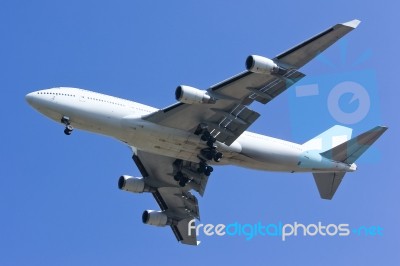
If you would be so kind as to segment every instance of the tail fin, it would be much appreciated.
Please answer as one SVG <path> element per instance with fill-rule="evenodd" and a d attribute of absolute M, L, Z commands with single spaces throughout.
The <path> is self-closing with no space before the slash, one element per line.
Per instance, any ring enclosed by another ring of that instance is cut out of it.
<path fill-rule="evenodd" d="M 332 160 L 349 164 L 353 164 L 380 136 L 387 130 L 387 127 L 378 126 L 368 131 L 329 150 L 325 151 L 321 153 L 322 156 Z M 332 199 L 346 172 L 329 172 L 327 173 L 313 173 L 315 181 L 319 191 L 321 198 L 326 199 Z"/>
<path fill-rule="evenodd" d="M 364 133 L 331 149 L 321 153 L 321 155 L 329 159 L 350 164 L 354 163 L 387 129 L 388 127 L 378 126 Z"/>
<path fill-rule="evenodd" d="M 338 125 L 336 125 L 301 145 L 307 150 L 314 150 L 319 153 L 327 151 L 340 144 L 349 140 L 350 140 L 352 134 L 352 130 L 353 129 Z"/>

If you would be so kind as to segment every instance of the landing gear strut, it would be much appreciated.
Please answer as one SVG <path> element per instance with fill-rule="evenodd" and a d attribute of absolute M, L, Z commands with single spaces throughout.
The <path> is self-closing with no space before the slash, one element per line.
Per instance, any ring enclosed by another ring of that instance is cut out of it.
<path fill-rule="evenodd" d="M 178 171 L 174 176 L 174 180 L 178 182 L 179 182 L 180 187 L 183 187 L 188 183 L 189 179 L 189 178 L 184 175 L 181 171 Z"/>
<path fill-rule="evenodd" d="M 213 167 L 209 166 L 208 166 L 206 162 L 202 160 L 201 162 L 200 160 L 199 166 L 197 170 L 198 173 L 203 173 L 207 176 L 210 176 L 211 172 L 213 172 Z"/>
<path fill-rule="evenodd" d="M 184 187 L 189 181 L 189 179 L 186 175 L 182 173 L 183 163 L 183 161 L 179 159 L 178 159 L 173 162 L 173 166 L 175 174 L 174 176 L 174 180 L 178 182 L 180 187 Z"/>
<path fill-rule="evenodd" d="M 184 174 L 180 171 L 178 172 L 174 175 L 174 180 L 176 181 L 180 181 L 182 179 L 183 175 Z"/>
<path fill-rule="evenodd" d="M 201 155 L 207 160 L 215 160 L 213 161 L 218 162 L 222 159 L 223 155 L 223 154 L 217 150 L 217 148 L 215 144 L 216 140 L 216 138 L 212 136 L 210 132 L 208 130 L 206 125 L 200 124 L 197 129 L 195 133 L 195 134 L 200 135 L 201 135 L 201 140 L 206 142 L 208 148 L 205 148 L 201 150 Z"/>
<path fill-rule="evenodd" d="M 218 150 L 214 147 L 212 148 L 205 148 L 201 150 L 201 155 L 207 160 L 214 160 L 216 162 L 220 162 L 221 158 L 222 160 L 223 155 L 220 151 L 219 153 Z"/>
<path fill-rule="evenodd" d="M 211 172 L 213 172 L 213 167 L 209 166 L 206 161 L 200 157 L 199 158 L 200 162 L 197 164 L 190 163 L 182 161 L 183 160 L 178 159 L 173 162 L 173 170 L 174 174 L 173 176 L 174 180 L 178 183 L 180 187 L 185 187 L 187 183 L 192 182 L 196 177 L 195 178 L 196 175 L 199 179 L 201 175 L 210 176 Z M 189 173 L 193 171 L 193 176 Z"/>
<path fill-rule="evenodd" d="M 210 132 L 207 125 L 202 123 L 203 124 L 199 124 L 195 132 L 196 135 L 200 135 L 200 139 L 205 142 L 206 142 L 207 146 L 207 148 L 202 149 L 199 157 L 200 161 L 199 166 L 197 170 L 199 173 L 203 173 L 207 176 L 210 176 L 211 172 L 213 172 L 213 168 L 207 164 L 207 161 L 215 160 L 214 161 L 219 163 L 223 156 L 223 154 L 217 150 L 217 146 L 215 145 L 216 139 Z"/>
<path fill-rule="evenodd" d="M 70 123 L 70 121 L 69 117 L 65 116 L 64 115 L 61 119 L 61 124 L 62 122 L 65 126 L 64 133 L 67 135 L 71 135 L 72 131 L 73 131 L 73 127 Z"/>
<path fill-rule="evenodd" d="M 207 162 L 213 160 L 219 163 L 223 156 L 223 153 L 219 152 L 215 143 L 217 139 L 210 133 L 206 124 L 201 123 L 198 126 L 194 134 L 199 136 L 202 141 L 206 143 L 207 147 L 201 149 L 200 154 L 197 156 L 200 161 L 196 170 L 196 165 L 194 169 L 189 166 L 191 169 L 191 171 L 197 171 L 198 174 L 203 174 L 208 177 L 214 171 L 213 167 L 209 166 Z M 186 171 L 182 172 L 183 168 L 187 169 L 187 165 L 184 165 L 182 160 L 178 159 L 173 162 L 174 173 L 175 173 L 173 177 L 176 182 L 178 182 L 180 187 L 184 187 L 189 182 L 193 180 L 189 177 L 188 177 Z"/>
<path fill-rule="evenodd" d="M 182 187 L 186 187 L 184 186 L 188 183 L 189 179 L 185 176 L 182 176 L 182 177 L 179 182 L 179 186 Z"/>

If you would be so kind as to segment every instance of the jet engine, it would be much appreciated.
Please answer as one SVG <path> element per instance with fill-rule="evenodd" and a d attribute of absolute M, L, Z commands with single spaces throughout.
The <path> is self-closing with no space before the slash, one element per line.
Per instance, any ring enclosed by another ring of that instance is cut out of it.
<path fill-rule="evenodd" d="M 147 187 L 145 184 L 144 180 L 141 178 L 132 177 L 132 176 L 123 175 L 119 178 L 118 183 L 118 187 L 119 189 L 131 192 L 137 193 L 141 193 L 147 191 L 148 191 Z"/>
<path fill-rule="evenodd" d="M 183 103 L 190 104 L 200 104 L 215 103 L 215 99 L 209 95 L 208 96 L 208 92 L 204 90 L 200 90 L 189 86 L 181 85 L 176 88 L 175 95 L 176 100 L 177 100 Z"/>
<path fill-rule="evenodd" d="M 245 65 L 247 70 L 256 73 L 264 74 L 269 73 L 278 73 L 280 70 L 279 66 L 272 60 L 271 59 L 256 55 L 251 55 L 247 57 Z"/>
<path fill-rule="evenodd" d="M 142 220 L 144 224 L 145 224 L 162 227 L 167 225 L 170 224 L 169 221 L 168 217 L 164 212 L 160 211 L 149 210 L 145 210 L 142 215 Z"/>

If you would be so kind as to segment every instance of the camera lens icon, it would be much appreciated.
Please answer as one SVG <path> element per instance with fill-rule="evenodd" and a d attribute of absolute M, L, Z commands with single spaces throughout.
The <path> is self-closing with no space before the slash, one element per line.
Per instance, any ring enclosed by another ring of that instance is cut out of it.
<path fill-rule="evenodd" d="M 369 112 L 371 103 L 369 95 L 366 89 L 360 84 L 356 82 L 349 81 L 345 81 L 340 83 L 333 87 L 328 96 L 327 100 L 327 104 L 328 110 L 330 114 L 334 119 L 340 123 L 345 124 L 353 124 L 357 123 L 361 121 L 366 117 Z M 341 106 L 341 98 L 346 94 L 351 94 L 352 96 L 350 100 L 347 104 L 355 104 L 358 100 L 358 105 L 355 110 L 350 112 L 346 112 Z"/>

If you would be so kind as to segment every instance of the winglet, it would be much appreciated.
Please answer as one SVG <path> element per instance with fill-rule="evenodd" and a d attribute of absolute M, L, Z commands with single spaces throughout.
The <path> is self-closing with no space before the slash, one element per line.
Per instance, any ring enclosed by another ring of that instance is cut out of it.
<path fill-rule="evenodd" d="M 343 23 L 341 24 L 344 26 L 350 27 L 355 29 L 361 22 L 360 20 L 356 19 L 354 19 L 354 20 Z"/>

